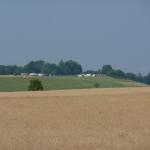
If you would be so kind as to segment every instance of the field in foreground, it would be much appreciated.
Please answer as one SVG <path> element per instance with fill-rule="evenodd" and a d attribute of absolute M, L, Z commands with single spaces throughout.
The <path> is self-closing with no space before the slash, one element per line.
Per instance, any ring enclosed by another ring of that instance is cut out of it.
<path fill-rule="evenodd" d="M 99 83 L 101 88 L 120 87 L 132 87 L 147 86 L 144 84 L 128 80 L 118 79 L 113 78 L 105 76 L 101 76 L 103 77 L 87 78 L 68 77 L 47 77 L 37 78 L 41 80 L 45 90 L 51 90 L 70 89 L 78 89 L 89 88 L 93 88 L 95 83 Z M 30 80 L 34 78 L 28 77 L 25 78 L 21 77 L 4 76 L 0 76 L 0 91 L 3 92 L 9 92 L 22 91 L 27 91 Z"/>
<path fill-rule="evenodd" d="M 127 88 L 103 89 L 71 90 L 44 92 L 32 92 L 0 93 L 0 149 L 3 150 L 125 150 L 150 150 L 150 144 L 149 142 L 150 138 L 150 88 L 145 87 L 143 88 Z"/>

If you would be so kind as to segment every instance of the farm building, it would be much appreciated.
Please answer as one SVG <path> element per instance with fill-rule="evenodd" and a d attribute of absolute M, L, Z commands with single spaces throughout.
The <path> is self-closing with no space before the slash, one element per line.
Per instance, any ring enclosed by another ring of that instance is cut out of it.
<path fill-rule="evenodd" d="M 36 73 L 30 73 L 29 76 L 38 76 L 38 74 Z"/>
<path fill-rule="evenodd" d="M 94 74 L 81 74 L 79 75 L 76 76 L 80 78 L 83 77 L 96 77 L 96 75 Z"/>

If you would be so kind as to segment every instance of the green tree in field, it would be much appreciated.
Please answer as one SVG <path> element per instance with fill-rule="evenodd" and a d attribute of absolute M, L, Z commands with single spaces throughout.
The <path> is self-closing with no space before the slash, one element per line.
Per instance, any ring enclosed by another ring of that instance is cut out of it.
<path fill-rule="evenodd" d="M 41 81 L 37 79 L 32 79 L 30 82 L 30 83 L 28 87 L 28 91 L 42 91 L 43 89 L 43 87 Z"/>
<path fill-rule="evenodd" d="M 94 83 L 94 87 L 97 88 L 101 87 L 100 86 L 100 84 L 98 83 Z"/>

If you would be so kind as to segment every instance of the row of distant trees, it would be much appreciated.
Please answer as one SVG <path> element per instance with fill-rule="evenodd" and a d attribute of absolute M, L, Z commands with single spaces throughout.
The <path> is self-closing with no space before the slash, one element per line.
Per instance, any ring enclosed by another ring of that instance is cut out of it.
<path fill-rule="evenodd" d="M 71 60 L 65 61 L 61 60 L 58 64 L 52 63 L 48 63 L 42 60 L 37 60 L 39 61 L 31 61 L 27 64 L 23 66 L 15 66 L 17 65 L 12 66 L 8 65 L 9 66 L 0 65 L 0 74 L 3 75 L 9 75 L 11 74 L 18 75 L 22 73 L 39 73 L 55 75 L 75 75 L 83 73 L 82 68 L 81 64 L 78 63 L 78 62 Z M 112 77 L 126 79 L 142 82 L 148 84 L 150 84 L 150 72 L 148 75 L 144 76 L 140 73 L 138 75 L 133 73 L 126 73 L 123 71 L 119 69 L 113 69 L 111 65 L 105 65 L 100 69 L 95 71 L 91 70 L 88 70 L 85 72 L 84 73 L 99 74 L 104 74 Z"/>
<path fill-rule="evenodd" d="M 46 62 L 42 60 L 37 60 L 39 61 L 31 61 L 27 64 L 25 66 L 19 67 L 15 65 L 16 66 L 8 66 L 0 65 L 0 74 L 3 75 L 7 75 L 11 74 L 18 75 L 21 73 L 39 73 L 55 75 L 74 75 L 82 73 L 82 66 L 77 62 L 72 60 L 66 61 L 61 60 L 59 63 L 60 64 L 50 63 L 46 63 Z"/>
<path fill-rule="evenodd" d="M 150 72 L 148 75 L 144 76 L 140 73 L 136 74 L 130 72 L 126 73 L 123 71 L 119 69 L 113 69 L 111 65 L 104 65 L 101 70 L 100 68 L 98 71 L 94 71 L 90 70 L 85 72 L 86 73 L 91 73 L 100 74 L 104 74 L 108 76 L 115 77 L 113 78 L 118 78 L 127 79 L 140 82 L 148 84 L 150 84 Z"/>

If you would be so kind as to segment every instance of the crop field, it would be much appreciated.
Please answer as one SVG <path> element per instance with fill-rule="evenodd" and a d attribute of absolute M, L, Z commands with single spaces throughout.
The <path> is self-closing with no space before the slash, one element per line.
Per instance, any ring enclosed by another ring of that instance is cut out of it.
<path fill-rule="evenodd" d="M 142 87 L 134 88 L 130 87 L 128 88 L 114 88 L 71 90 L 43 91 L 45 92 L 4 92 L 0 93 L 0 150 L 149 150 L 150 148 L 150 87 Z"/>
<path fill-rule="evenodd" d="M 70 89 L 78 89 L 89 88 L 93 88 L 95 83 L 99 83 L 100 87 L 101 88 L 120 87 L 132 87 L 147 86 L 144 84 L 132 81 L 120 79 L 115 79 L 110 77 L 102 76 L 103 77 L 87 78 L 68 77 L 45 77 L 37 78 L 41 80 L 44 87 L 44 90 L 51 90 Z M 34 79 L 30 77 L 20 77 L 4 76 L 0 76 L 0 91 L 3 92 L 8 92 L 23 91 L 27 91 L 28 86 L 31 79 Z"/>

